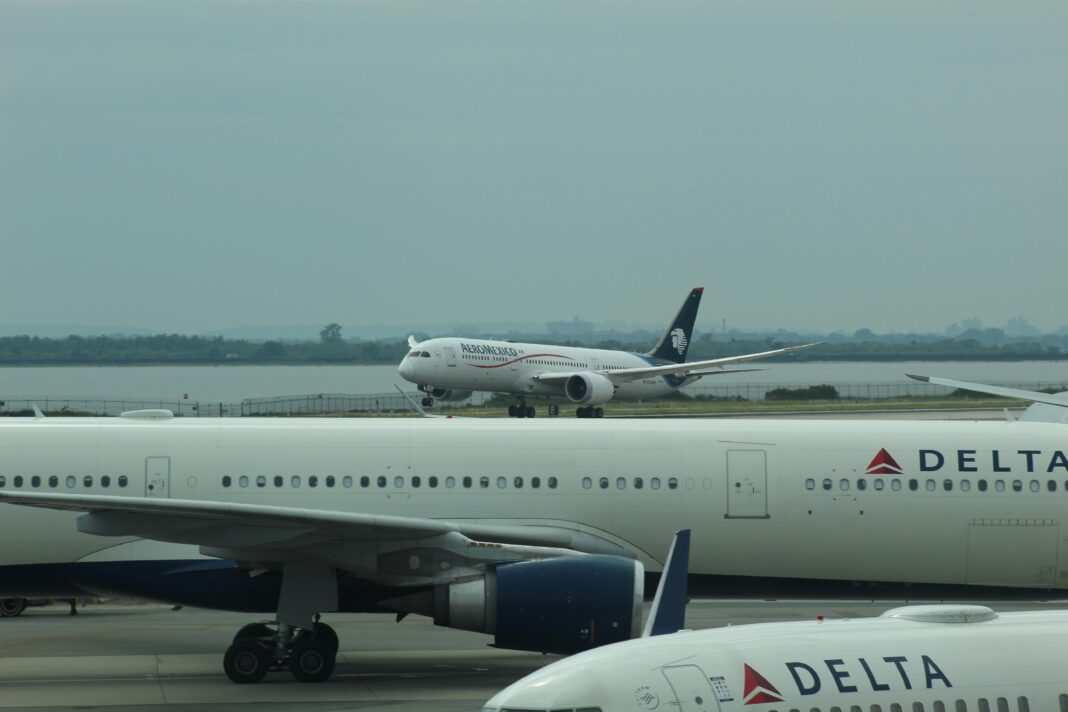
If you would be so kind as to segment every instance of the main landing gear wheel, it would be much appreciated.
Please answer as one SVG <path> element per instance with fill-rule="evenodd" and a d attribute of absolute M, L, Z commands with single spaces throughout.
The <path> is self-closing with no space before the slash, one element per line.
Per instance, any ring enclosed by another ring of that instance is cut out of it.
<path fill-rule="evenodd" d="M 224 670 L 227 676 L 234 682 L 240 684 L 246 684 L 259 682 L 264 678 L 271 666 L 272 661 L 269 646 L 260 640 L 249 638 L 243 638 L 236 641 L 228 649 L 224 657 Z"/>
<path fill-rule="evenodd" d="M 602 407 L 587 406 L 585 407 L 580 407 L 576 409 L 576 417 L 581 418 L 601 418 L 605 414 Z"/>
<path fill-rule="evenodd" d="M 526 406 L 524 401 L 520 400 L 517 404 L 508 407 L 508 414 L 510 417 L 527 418 L 534 418 L 536 415 L 536 409 L 532 406 Z"/>
<path fill-rule="evenodd" d="M 27 607 L 27 600 L 23 598 L 4 598 L 0 600 L 0 617 L 15 617 L 21 615 Z"/>
<path fill-rule="evenodd" d="M 424 397 L 421 402 L 422 406 L 429 407 L 433 406 L 434 401 L 433 398 L 428 397 Z"/>
<path fill-rule="evenodd" d="M 322 682 L 329 678 L 332 673 L 336 663 L 336 643 L 327 636 L 314 634 L 306 637 L 301 637 L 293 644 L 289 657 L 290 670 L 295 678 L 302 682 Z"/>

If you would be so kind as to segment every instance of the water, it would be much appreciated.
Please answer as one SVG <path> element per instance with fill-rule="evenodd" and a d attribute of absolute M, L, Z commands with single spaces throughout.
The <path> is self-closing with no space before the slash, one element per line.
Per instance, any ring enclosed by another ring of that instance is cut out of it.
<path fill-rule="evenodd" d="M 413 392 L 415 386 L 400 378 L 394 365 L 360 366 L 240 366 L 146 366 L 0 367 L 0 400 L 67 398 L 155 399 L 234 403 L 250 398 L 313 394 L 374 394 L 395 393 L 394 384 Z M 740 388 L 751 386 L 761 391 L 768 387 L 781 386 L 912 383 L 904 374 L 910 373 L 1009 385 L 1055 384 L 1068 382 L 1068 361 L 983 362 L 864 362 L 816 362 L 792 364 L 768 364 L 759 371 L 708 376 L 686 389 L 698 394 L 709 388 Z"/>

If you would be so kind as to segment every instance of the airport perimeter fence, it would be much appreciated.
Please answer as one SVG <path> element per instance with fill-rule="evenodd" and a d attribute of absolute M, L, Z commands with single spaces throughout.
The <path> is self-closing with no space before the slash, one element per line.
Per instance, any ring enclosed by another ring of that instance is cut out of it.
<path fill-rule="evenodd" d="M 115 399 L 99 397 L 39 398 L 20 396 L 13 398 L 0 398 L 0 416 L 33 415 L 34 406 L 51 415 L 80 415 L 117 416 L 126 411 L 150 409 L 166 409 L 181 417 L 299 416 L 312 415 L 377 414 L 400 414 L 414 411 L 411 402 L 399 393 L 379 394 L 317 394 L 248 399 L 235 403 L 156 399 Z M 949 395 L 954 389 L 917 382 L 913 383 L 858 383 L 832 384 L 840 398 L 872 401 Z M 803 389 L 815 384 L 739 384 L 716 386 L 689 386 L 682 390 L 688 397 L 758 401 L 766 399 L 768 391 L 779 389 L 794 390 Z M 1035 383 L 998 384 L 1025 390 L 1041 390 L 1068 391 L 1067 383 Z M 460 405 L 482 405 L 493 396 L 488 393 L 477 393 Z M 408 397 L 419 403 L 424 395 L 419 392 L 409 392 Z M 432 410 L 455 405 L 436 402 Z"/>

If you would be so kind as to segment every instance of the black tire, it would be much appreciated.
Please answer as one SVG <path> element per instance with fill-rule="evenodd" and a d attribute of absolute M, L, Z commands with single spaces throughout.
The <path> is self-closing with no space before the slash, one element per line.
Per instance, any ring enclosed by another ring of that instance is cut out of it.
<path fill-rule="evenodd" d="M 604 414 L 604 412 L 603 408 L 599 407 L 598 407 L 594 409 L 594 417 L 598 418 L 602 418 Z"/>
<path fill-rule="evenodd" d="M 586 417 L 585 410 L 586 409 L 582 407 L 578 407 L 576 410 L 576 417 L 578 418 L 582 418 Z"/>
<path fill-rule="evenodd" d="M 4 598 L 0 600 L 0 617 L 16 617 L 22 614 L 25 610 L 27 606 L 27 601 L 23 598 Z"/>
<path fill-rule="evenodd" d="M 314 625 L 314 632 L 315 636 L 330 643 L 330 649 L 336 654 L 339 648 L 339 639 L 334 629 L 330 626 L 324 623 L 316 622 Z"/>
<path fill-rule="evenodd" d="M 236 633 L 232 641 L 234 643 L 240 640 L 246 639 L 273 638 L 276 632 L 264 623 L 252 623 L 244 626 Z"/>
<path fill-rule="evenodd" d="M 517 412 L 516 414 L 517 407 L 513 405 L 508 407 L 508 413 L 509 417 L 517 417 Z"/>
<path fill-rule="evenodd" d="M 228 678 L 239 684 L 246 684 L 259 682 L 264 678 L 270 667 L 271 659 L 268 653 L 259 642 L 249 639 L 236 641 L 227 650 L 224 657 L 224 670 Z"/>
<path fill-rule="evenodd" d="M 427 407 L 431 407 L 433 404 L 433 399 L 428 397 L 426 397 L 422 399 L 422 406 Z"/>
<path fill-rule="evenodd" d="M 336 652 L 332 647 L 330 640 L 325 636 L 314 635 L 303 639 L 299 639 L 292 647 L 289 658 L 290 669 L 293 675 L 298 681 L 311 683 L 325 681 L 332 675 L 336 662 Z"/>
<path fill-rule="evenodd" d="M 534 418 L 536 415 L 536 409 L 532 406 L 526 406 L 526 417 L 530 418 Z"/>

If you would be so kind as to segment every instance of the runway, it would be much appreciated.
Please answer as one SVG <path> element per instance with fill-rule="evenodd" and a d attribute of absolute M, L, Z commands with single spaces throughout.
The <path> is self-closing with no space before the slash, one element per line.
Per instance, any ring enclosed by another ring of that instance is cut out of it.
<path fill-rule="evenodd" d="M 65 605 L 29 609 L 20 617 L 0 620 L 0 709 L 72 710 L 97 709 L 131 710 L 163 706 L 207 712 L 245 708 L 320 710 L 358 710 L 362 712 L 477 712 L 496 691 L 557 657 L 487 648 L 488 636 L 435 627 L 429 620 L 411 616 L 398 625 L 389 615 L 334 615 L 323 618 L 338 630 L 341 645 L 336 672 L 329 681 L 319 684 L 298 683 L 287 673 L 272 673 L 259 685 L 235 685 L 224 676 L 221 665 L 223 651 L 240 625 L 256 620 L 255 616 L 187 608 L 176 611 L 154 604 L 101 604 L 80 609 L 79 616 L 69 616 Z M 874 616 L 898 604 L 866 601 L 829 602 L 696 600 L 687 609 L 687 625 L 694 629 L 772 620 Z M 1064 603 L 1015 603 L 992 606 L 999 611 L 1065 607 Z"/>

